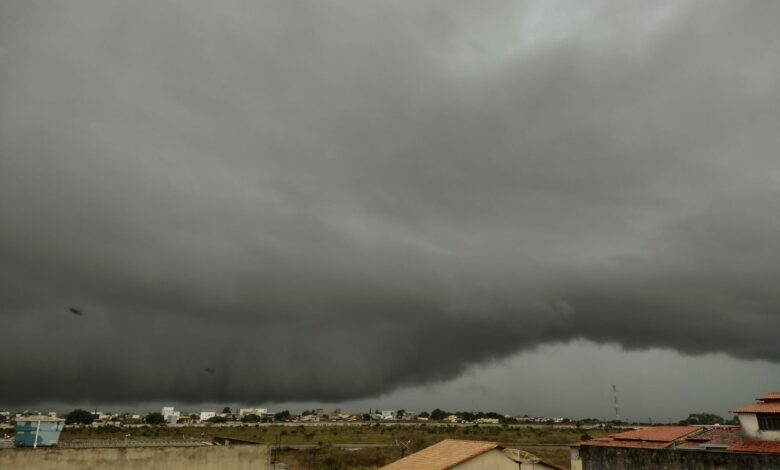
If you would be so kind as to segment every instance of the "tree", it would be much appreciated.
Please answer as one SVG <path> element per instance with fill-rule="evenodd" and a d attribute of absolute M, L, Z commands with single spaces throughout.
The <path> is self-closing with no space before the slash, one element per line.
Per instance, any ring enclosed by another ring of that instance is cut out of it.
<path fill-rule="evenodd" d="M 448 416 L 448 413 L 438 408 L 436 408 L 436 409 L 432 411 L 430 415 L 430 419 L 435 420 L 441 420 Z"/>
<path fill-rule="evenodd" d="M 723 417 L 715 414 L 702 412 L 703 413 L 695 413 L 689 414 L 688 418 L 683 420 L 678 424 L 687 425 L 707 425 L 722 424 L 726 422 Z"/>
<path fill-rule="evenodd" d="M 276 413 L 274 416 L 274 420 L 277 421 L 286 421 L 290 419 L 290 414 L 289 410 L 284 410 L 284 411 Z"/>
<path fill-rule="evenodd" d="M 227 414 L 232 414 L 231 412 L 231 408 L 228 406 L 227 406 L 223 408 L 222 413 Z"/>
<path fill-rule="evenodd" d="M 212 423 L 225 423 L 227 422 L 227 418 L 222 416 L 215 416 L 206 420 L 207 422 Z"/>
<path fill-rule="evenodd" d="M 429 418 L 430 416 L 430 414 L 426 411 L 424 411 L 418 415 L 421 418 Z"/>
<path fill-rule="evenodd" d="M 77 409 L 72 411 L 66 415 L 66 424 L 83 424 L 90 425 L 94 420 L 94 414 L 88 411 L 81 409 Z"/>
<path fill-rule="evenodd" d="M 261 421 L 261 417 L 259 415 L 253 414 L 249 414 L 241 418 L 241 421 L 245 423 L 256 423 Z"/>
<path fill-rule="evenodd" d="M 165 419 L 161 413 L 157 412 L 153 412 L 148 414 L 145 418 L 145 422 L 148 424 L 153 425 L 159 425 L 164 423 Z"/>
<path fill-rule="evenodd" d="M 396 419 L 398 420 L 402 420 L 405 414 L 405 410 L 403 409 L 401 409 L 397 411 L 396 415 Z"/>

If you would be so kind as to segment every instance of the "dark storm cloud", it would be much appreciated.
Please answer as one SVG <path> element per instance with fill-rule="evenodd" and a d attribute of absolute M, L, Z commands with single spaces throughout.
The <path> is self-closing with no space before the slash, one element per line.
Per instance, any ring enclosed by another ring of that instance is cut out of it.
<path fill-rule="evenodd" d="M 591 4 L 586 8 L 549 3 L 357 2 L 18 2 L 0 5 L 0 365 L 17 383 L 0 390 L 0 400 L 16 403 L 44 400 L 343 400 L 456 376 L 467 367 L 545 343 L 579 338 L 620 343 L 624 348 L 670 347 L 686 353 L 723 352 L 740 357 L 780 360 L 776 338 L 780 247 L 777 83 L 777 5 L 766 3 Z"/>

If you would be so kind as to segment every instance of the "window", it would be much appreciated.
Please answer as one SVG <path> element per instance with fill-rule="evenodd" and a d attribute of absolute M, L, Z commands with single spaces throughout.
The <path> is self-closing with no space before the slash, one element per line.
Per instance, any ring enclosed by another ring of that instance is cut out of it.
<path fill-rule="evenodd" d="M 780 430 L 780 414 L 757 414 L 758 424 L 760 430 Z"/>

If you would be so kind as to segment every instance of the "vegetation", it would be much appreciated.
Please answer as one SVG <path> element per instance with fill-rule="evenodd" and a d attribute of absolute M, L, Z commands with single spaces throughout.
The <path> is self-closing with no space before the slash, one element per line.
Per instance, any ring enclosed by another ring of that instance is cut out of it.
<path fill-rule="evenodd" d="M 703 413 L 695 413 L 689 414 L 688 418 L 680 421 L 679 424 L 684 425 L 704 425 L 727 424 L 739 424 L 737 416 L 730 420 L 727 420 L 720 416 L 715 414 L 702 412 Z"/>
<path fill-rule="evenodd" d="M 261 421 L 263 419 L 258 415 L 254 414 L 251 414 L 244 416 L 241 418 L 241 422 L 248 423 L 257 423 Z"/>
<path fill-rule="evenodd" d="M 313 468 L 323 469 L 360 470 L 374 469 L 400 458 L 405 449 L 398 446 L 397 442 L 410 442 L 410 451 L 416 451 L 446 438 L 493 441 L 509 446 L 521 448 L 551 462 L 567 467 L 569 460 L 568 444 L 582 440 L 585 429 L 576 427 L 542 426 L 466 425 L 447 425 L 436 423 L 423 423 L 411 425 L 391 424 L 375 423 L 326 426 L 316 425 L 281 425 L 254 423 L 246 423 L 233 426 L 189 426 L 185 427 L 141 426 L 65 428 L 60 440 L 109 439 L 185 439 L 206 440 L 218 436 L 270 444 L 274 444 L 281 440 L 282 445 L 307 444 L 313 447 L 306 450 L 283 452 L 281 459 L 293 470 Z M 353 451 L 332 448 L 331 444 L 347 444 L 378 444 L 384 446 Z M 587 428 L 587 435 L 594 438 L 601 437 L 617 431 L 613 429 Z"/>
<path fill-rule="evenodd" d="M 158 425 L 162 424 L 166 421 L 165 420 L 162 414 L 158 412 L 153 412 L 148 414 L 145 418 L 145 422 L 150 425 Z"/>
<path fill-rule="evenodd" d="M 225 423 L 229 420 L 225 417 L 221 416 L 214 416 L 206 420 L 206 422 L 211 423 L 217 423 L 217 424 L 221 423 Z"/>
<path fill-rule="evenodd" d="M 67 414 L 65 419 L 66 424 L 82 424 L 89 425 L 94 421 L 95 417 L 93 413 L 82 409 L 76 409 Z"/>

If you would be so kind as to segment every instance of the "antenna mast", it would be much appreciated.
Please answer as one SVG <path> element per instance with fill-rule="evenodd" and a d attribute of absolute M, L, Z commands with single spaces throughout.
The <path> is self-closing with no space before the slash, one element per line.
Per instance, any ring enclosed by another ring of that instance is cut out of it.
<path fill-rule="evenodd" d="M 616 389 L 616 385 L 613 384 L 612 389 L 613 387 L 614 404 L 616 421 L 620 422 L 620 418 L 619 407 L 618 398 Z"/>

